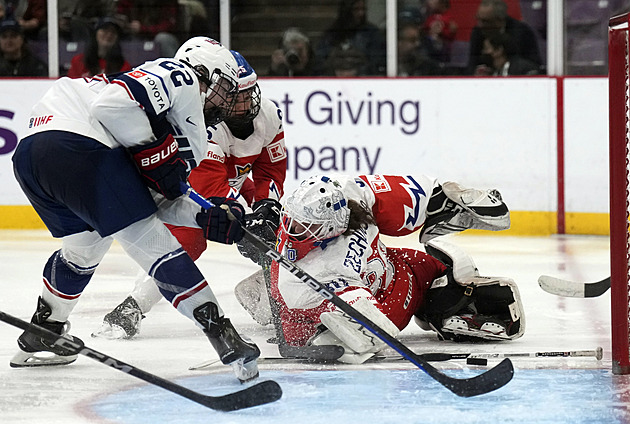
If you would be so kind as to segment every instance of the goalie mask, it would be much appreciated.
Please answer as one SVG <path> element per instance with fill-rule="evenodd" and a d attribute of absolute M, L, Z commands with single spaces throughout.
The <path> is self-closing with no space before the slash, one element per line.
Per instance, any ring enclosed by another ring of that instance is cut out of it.
<path fill-rule="evenodd" d="M 178 50 L 174 57 L 191 68 L 201 82 L 207 86 L 206 90 L 201 92 L 201 98 L 204 109 L 204 115 L 206 126 L 215 125 L 229 117 L 233 109 L 238 91 L 237 76 L 237 63 L 230 51 L 217 41 L 207 37 L 194 37 L 185 42 Z"/>
<path fill-rule="evenodd" d="M 350 216 L 350 211 L 346 197 L 340 189 L 341 185 L 336 181 L 324 176 L 316 176 L 303 181 L 300 186 L 287 199 L 281 214 L 281 223 L 282 229 L 287 235 L 292 244 L 308 243 L 314 246 L 318 242 L 338 236 L 345 232 L 348 227 Z"/>
<path fill-rule="evenodd" d="M 231 49 L 231 53 L 234 57 L 238 65 L 238 78 L 239 90 L 234 107 L 230 116 L 224 120 L 231 129 L 237 129 L 242 128 L 250 124 L 260 111 L 261 105 L 261 94 L 260 89 L 257 83 L 257 74 L 251 66 L 240 53 Z"/>

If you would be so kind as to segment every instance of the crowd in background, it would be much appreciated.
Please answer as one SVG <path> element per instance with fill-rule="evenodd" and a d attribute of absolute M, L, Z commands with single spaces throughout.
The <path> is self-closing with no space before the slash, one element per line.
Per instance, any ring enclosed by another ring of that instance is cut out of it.
<path fill-rule="evenodd" d="M 527 23 L 521 14 L 521 7 L 529 6 L 538 7 L 545 15 L 547 0 L 478 0 L 466 2 L 453 2 L 449 0 L 398 0 L 397 67 L 399 77 L 453 75 L 497 76 L 545 74 L 545 49 L 546 30 L 543 24 Z M 60 75 L 78 77 L 129 70 L 147 60 L 159 57 L 171 57 L 182 42 L 192 36 L 201 35 L 219 38 L 219 0 L 59 0 Z M 254 58 L 249 58 L 261 76 L 291 77 L 308 76 L 330 76 L 345 77 L 386 75 L 386 43 L 384 9 L 382 19 L 370 19 L 369 8 L 376 0 L 327 0 L 319 5 L 335 7 L 336 14 L 315 33 L 289 24 L 278 33 L 263 68 Z M 28 77 L 47 76 L 47 0 L 0 0 L 0 77 L 24 76 Z M 256 2 L 232 0 L 231 9 L 233 23 Z M 567 13 L 597 4 L 601 8 L 603 3 L 584 0 L 564 0 Z M 630 0 L 605 0 L 607 11 L 621 12 L 627 10 Z M 247 45 L 232 45 L 237 49 L 247 55 Z"/>

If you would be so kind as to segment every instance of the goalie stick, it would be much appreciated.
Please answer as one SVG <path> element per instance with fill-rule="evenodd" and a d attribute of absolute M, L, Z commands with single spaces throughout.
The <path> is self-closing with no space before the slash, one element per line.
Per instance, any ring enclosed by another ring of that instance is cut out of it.
<path fill-rule="evenodd" d="M 603 350 L 600 346 L 593 350 L 557 351 L 549 351 L 518 353 L 444 353 L 440 352 L 416 354 L 426 361 L 436 362 L 465 359 L 489 359 L 512 358 L 540 358 L 563 357 L 593 357 L 600 361 L 603 357 Z M 367 360 L 366 363 L 396 362 L 406 359 L 398 355 L 396 356 L 378 355 Z M 290 359 L 285 357 L 266 357 L 257 359 L 259 364 L 264 364 L 285 363 Z M 187 368 L 194 371 L 207 369 L 221 362 L 218 360 L 209 360 Z M 306 360 L 299 358 L 295 358 L 300 363 L 312 363 L 313 361 Z"/>
<path fill-rule="evenodd" d="M 597 297 L 605 293 L 610 287 L 610 276 L 600 281 L 588 283 L 576 282 L 545 275 L 541 275 L 538 280 L 540 287 L 545 291 L 552 294 L 565 297 L 586 298 Z"/>
<path fill-rule="evenodd" d="M 281 387 L 273 380 L 265 381 L 239 391 L 220 396 L 214 396 L 204 395 L 140 369 L 84 345 L 82 341 L 73 340 L 59 335 L 47 329 L 0 311 L 0 320 L 4 322 L 36 335 L 46 340 L 53 345 L 61 348 L 72 354 L 81 354 L 113 368 L 138 378 L 146 382 L 157 386 L 214 410 L 225 411 L 232 411 L 257 406 L 276 401 L 282 396 Z"/>
<path fill-rule="evenodd" d="M 490 392 L 503 386 L 511 380 L 514 374 L 514 369 L 510 359 L 506 358 L 494 367 L 474 377 L 460 379 L 448 376 L 431 365 L 425 360 L 413 352 L 398 340 L 379 327 L 361 313 L 345 302 L 325 286 L 267 244 L 243 226 L 244 237 L 268 257 L 277 262 L 327 300 L 382 340 L 402 356 L 414 364 L 442 385 L 457 395 L 463 397 L 470 397 Z M 215 207 L 212 203 L 200 195 L 185 183 L 181 183 L 181 191 L 205 209 Z"/>

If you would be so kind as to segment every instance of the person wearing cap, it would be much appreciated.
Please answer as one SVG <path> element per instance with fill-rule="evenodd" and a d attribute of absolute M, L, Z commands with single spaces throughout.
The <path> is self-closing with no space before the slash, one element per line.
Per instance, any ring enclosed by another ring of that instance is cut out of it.
<path fill-rule="evenodd" d="M 104 18 L 98 21 L 95 32 L 92 35 L 83 53 L 79 53 L 72 58 L 70 68 L 67 76 L 71 78 L 77 78 L 102 74 L 108 74 L 118 72 L 126 72 L 131 70 L 131 66 L 123 56 L 120 41 L 121 28 L 116 21 L 110 18 Z"/>
<path fill-rule="evenodd" d="M 35 57 L 28 47 L 21 27 L 18 22 L 10 19 L 6 19 L 0 22 L 0 77 L 43 77 L 48 75 L 48 68 L 46 63 Z"/>

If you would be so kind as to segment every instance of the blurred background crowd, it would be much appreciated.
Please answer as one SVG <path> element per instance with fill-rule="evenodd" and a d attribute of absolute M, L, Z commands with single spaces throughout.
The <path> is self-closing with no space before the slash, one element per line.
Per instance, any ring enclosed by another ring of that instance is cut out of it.
<path fill-rule="evenodd" d="M 610 16 L 630 11 L 630 0 L 397 0 L 397 75 L 401 77 L 469 75 L 483 76 L 546 75 L 547 27 L 547 7 L 550 2 L 563 1 L 563 33 L 564 75 L 607 75 L 607 23 Z M 290 77 L 309 76 L 385 76 L 387 64 L 386 44 L 386 0 L 233 0 L 229 3 L 230 47 L 242 53 L 261 76 Z M 220 40 L 220 0 L 58 0 L 59 75 L 78 77 L 129 70 L 147 60 L 172 56 L 181 43 L 192 36 L 203 35 Z M 0 0 L 0 77 L 32 77 L 49 75 L 47 62 L 49 45 L 47 18 L 47 0 Z"/>

